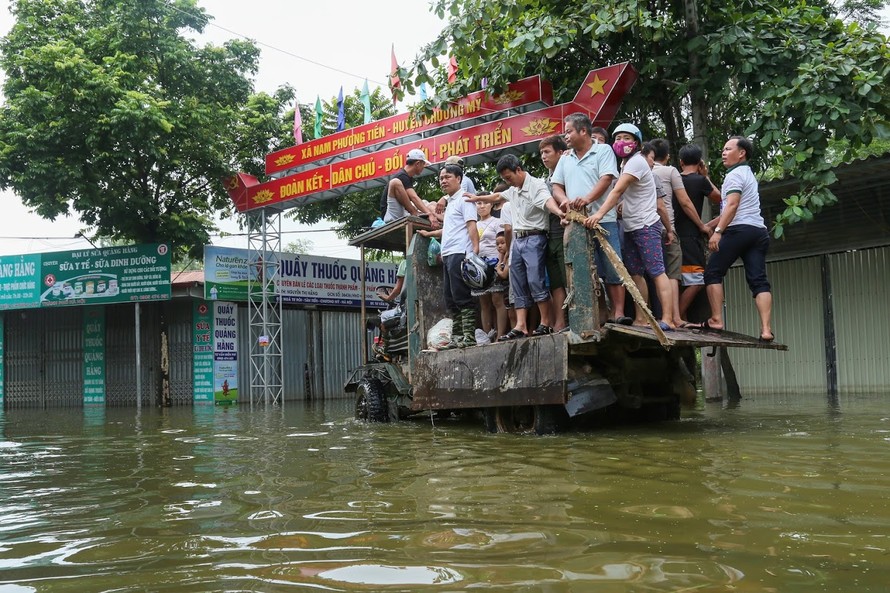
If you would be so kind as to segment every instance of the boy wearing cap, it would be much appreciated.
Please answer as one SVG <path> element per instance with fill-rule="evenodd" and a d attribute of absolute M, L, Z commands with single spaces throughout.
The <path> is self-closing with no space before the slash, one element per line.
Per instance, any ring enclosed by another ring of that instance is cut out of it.
<path fill-rule="evenodd" d="M 408 215 L 420 216 L 434 213 L 425 201 L 421 199 L 413 188 L 416 177 L 420 175 L 425 167 L 431 165 L 422 149 L 412 149 L 407 153 L 405 166 L 389 180 L 386 193 L 385 204 L 384 222 L 390 222 L 404 217 Z"/>

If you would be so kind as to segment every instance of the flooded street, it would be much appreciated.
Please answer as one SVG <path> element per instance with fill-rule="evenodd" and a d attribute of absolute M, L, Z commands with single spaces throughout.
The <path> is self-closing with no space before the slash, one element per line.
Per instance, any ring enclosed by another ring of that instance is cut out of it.
<path fill-rule="evenodd" d="M 452 592 L 484 589 L 512 592 L 842 592 L 886 591 L 890 578 L 890 417 L 884 396 L 843 399 L 834 407 L 822 396 L 745 399 L 737 410 L 711 403 L 673 423 L 546 437 L 485 434 L 480 422 L 419 422 L 368 426 L 351 420 L 352 402 L 289 403 L 284 412 L 204 407 L 163 410 L 14 410 L 0 417 L 0 593 L 134 591 L 357 591 Z"/>

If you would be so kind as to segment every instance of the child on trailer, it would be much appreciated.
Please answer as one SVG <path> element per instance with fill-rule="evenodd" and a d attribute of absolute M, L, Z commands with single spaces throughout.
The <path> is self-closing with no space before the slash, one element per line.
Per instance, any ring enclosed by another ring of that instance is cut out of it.
<path fill-rule="evenodd" d="M 496 245 L 499 258 L 496 268 L 496 278 L 491 290 L 492 299 L 496 310 L 498 335 L 503 335 L 516 323 L 514 310 L 509 297 L 509 265 L 505 232 L 499 231 L 496 237 Z"/>

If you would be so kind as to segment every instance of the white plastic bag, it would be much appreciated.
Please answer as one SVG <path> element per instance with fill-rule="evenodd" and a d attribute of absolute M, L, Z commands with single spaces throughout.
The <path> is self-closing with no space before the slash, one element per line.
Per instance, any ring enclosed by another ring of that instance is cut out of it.
<path fill-rule="evenodd" d="M 492 341 L 491 340 L 488 333 L 478 327 L 475 331 L 475 337 L 477 345 L 488 344 Z"/>
<path fill-rule="evenodd" d="M 438 350 L 448 345 L 451 341 L 453 321 L 449 318 L 444 318 L 430 328 L 427 335 L 427 346 L 429 349 Z"/>

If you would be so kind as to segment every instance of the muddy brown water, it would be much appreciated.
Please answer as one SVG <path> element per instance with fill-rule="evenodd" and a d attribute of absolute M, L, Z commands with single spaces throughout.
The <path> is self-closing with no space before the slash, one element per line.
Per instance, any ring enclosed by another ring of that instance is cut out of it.
<path fill-rule="evenodd" d="M 484 434 L 479 423 L 459 421 L 366 425 L 351 420 L 351 401 L 288 404 L 284 411 L 210 407 L 166 410 L 91 410 L 7 411 L 0 419 L 0 593 L 134 591 L 362 591 L 449 592 L 485 590 L 512 592 L 853 592 L 890 590 L 890 415 L 887 395 L 826 400 L 824 396 L 775 396 L 744 400 L 736 410 L 709 403 L 671 423 L 547 437 Z"/>

